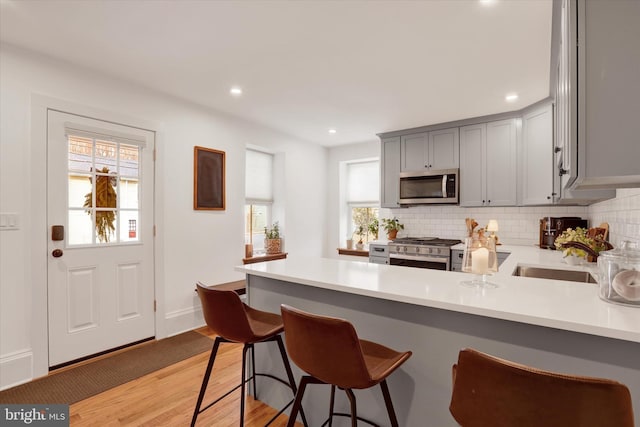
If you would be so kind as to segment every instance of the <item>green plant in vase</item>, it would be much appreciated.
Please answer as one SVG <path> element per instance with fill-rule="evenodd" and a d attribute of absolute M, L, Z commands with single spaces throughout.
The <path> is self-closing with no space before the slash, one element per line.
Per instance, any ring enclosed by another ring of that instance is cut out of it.
<path fill-rule="evenodd" d="M 368 225 L 368 230 L 370 234 L 374 237 L 374 240 L 378 240 L 379 232 L 379 228 L 380 224 L 378 219 L 377 218 L 373 218 L 371 222 Z"/>
<path fill-rule="evenodd" d="M 383 227 L 387 233 L 387 236 L 389 240 L 395 239 L 399 230 L 404 230 L 404 224 L 400 223 L 398 219 L 394 217 L 393 219 L 383 218 L 382 221 Z"/>
<path fill-rule="evenodd" d="M 266 254 L 274 254 L 281 253 L 281 248 L 282 242 L 280 236 L 279 222 L 275 221 L 270 228 L 266 227 L 264 228 L 265 236 L 265 240 L 264 245 Z"/>

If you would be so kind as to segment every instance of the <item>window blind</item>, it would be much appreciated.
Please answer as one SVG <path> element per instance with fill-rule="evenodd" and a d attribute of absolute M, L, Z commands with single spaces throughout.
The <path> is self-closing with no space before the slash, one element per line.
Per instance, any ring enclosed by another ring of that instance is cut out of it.
<path fill-rule="evenodd" d="M 380 182 L 379 161 L 368 161 L 366 162 L 356 162 L 347 164 L 347 203 L 379 202 L 380 186 Z"/>
<path fill-rule="evenodd" d="M 273 202 L 273 155 L 268 153 L 247 149 L 246 154 L 245 187 L 245 197 L 247 202 Z"/>

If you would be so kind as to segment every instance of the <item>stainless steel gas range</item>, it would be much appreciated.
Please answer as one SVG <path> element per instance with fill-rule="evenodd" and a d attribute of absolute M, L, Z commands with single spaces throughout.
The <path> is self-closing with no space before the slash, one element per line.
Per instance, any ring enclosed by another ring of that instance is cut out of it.
<path fill-rule="evenodd" d="M 451 247 L 461 242 L 460 240 L 433 238 L 435 237 L 408 237 L 394 240 L 388 244 L 389 257 L 391 265 L 395 265 L 434 269 L 443 270 L 447 271 L 451 270 Z"/>

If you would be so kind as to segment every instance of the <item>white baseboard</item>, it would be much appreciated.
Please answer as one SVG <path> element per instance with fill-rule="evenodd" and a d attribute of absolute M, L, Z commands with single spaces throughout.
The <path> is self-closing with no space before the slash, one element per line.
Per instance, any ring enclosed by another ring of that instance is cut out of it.
<path fill-rule="evenodd" d="M 165 321 L 165 330 L 167 334 L 166 336 L 169 337 L 204 326 L 205 323 L 201 308 L 197 307 L 198 308 L 191 308 L 174 311 L 166 314 Z"/>
<path fill-rule="evenodd" d="M 33 379 L 33 354 L 31 350 L 25 350 L 16 352 L 1 356 L 0 359 L 0 390 L 4 390 L 30 381 Z"/>

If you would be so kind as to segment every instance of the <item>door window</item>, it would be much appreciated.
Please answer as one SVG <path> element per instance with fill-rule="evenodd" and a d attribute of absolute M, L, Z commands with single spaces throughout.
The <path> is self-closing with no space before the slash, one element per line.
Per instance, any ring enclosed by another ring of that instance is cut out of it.
<path fill-rule="evenodd" d="M 68 246 L 77 246 L 100 245 L 139 242 L 139 209 L 141 196 L 140 191 L 140 146 L 106 138 L 87 136 L 87 132 L 77 132 L 67 129 L 68 151 Z"/>

